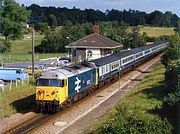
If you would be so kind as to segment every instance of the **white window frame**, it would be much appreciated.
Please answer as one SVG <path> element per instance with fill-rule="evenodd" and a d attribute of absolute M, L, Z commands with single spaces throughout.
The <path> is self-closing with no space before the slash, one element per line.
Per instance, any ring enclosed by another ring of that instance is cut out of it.
<path fill-rule="evenodd" d="M 135 53 L 135 59 L 138 59 L 144 56 L 143 50 L 142 52 L 140 52 L 136 54 Z M 142 55 L 138 57 L 136 57 L 138 54 L 139 54 L 142 53 Z"/>
<path fill-rule="evenodd" d="M 121 65 L 125 65 L 133 61 L 134 61 L 134 55 L 130 55 L 130 56 L 125 57 L 121 59 Z M 123 60 L 129 58 L 129 57 L 133 57 L 133 59 L 127 62 L 123 63 Z"/>

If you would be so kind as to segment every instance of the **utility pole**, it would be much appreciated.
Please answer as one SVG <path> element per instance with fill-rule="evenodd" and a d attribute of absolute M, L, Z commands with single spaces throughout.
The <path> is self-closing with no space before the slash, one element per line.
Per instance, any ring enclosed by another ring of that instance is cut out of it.
<path fill-rule="evenodd" d="M 34 81 L 34 56 L 35 58 L 34 49 L 34 42 L 35 44 L 34 40 L 35 36 L 34 33 L 34 29 L 33 27 L 32 34 L 32 73 L 33 83 Z"/>

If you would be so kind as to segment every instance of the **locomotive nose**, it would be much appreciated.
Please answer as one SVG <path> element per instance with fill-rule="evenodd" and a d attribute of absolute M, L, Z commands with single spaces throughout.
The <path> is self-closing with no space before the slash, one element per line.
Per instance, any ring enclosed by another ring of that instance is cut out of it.
<path fill-rule="evenodd" d="M 57 99 L 56 95 L 57 97 L 57 93 L 60 93 L 56 91 L 59 91 L 55 88 L 57 87 L 37 87 L 36 90 L 36 99 L 38 100 L 49 101 L 53 101 L 56 97 Z"/>

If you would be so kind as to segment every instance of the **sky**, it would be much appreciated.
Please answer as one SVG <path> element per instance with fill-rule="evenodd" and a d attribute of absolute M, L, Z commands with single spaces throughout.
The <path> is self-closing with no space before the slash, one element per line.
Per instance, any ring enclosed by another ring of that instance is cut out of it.
<path fill-rule="evenodd" d="M 158 10 L 163 12 L 164 13 L 166 11 L 172 11 L 170 12 L 177 14 L 180 18 L 180 0 L 14 0 L 18 3 L 28 6 L 32 4 L 36 4 L 42 6 L 49 6 L 62 7 L 73 8 L 74 6 L 77 8 L 83 9 L 88 8 L 96 9 L 100 10 L 104 12 L 107 9 L 112 10 L 110 9 L 125 10 L 123 9 L 130 10 L 128 9 L 136 10 L 145 11 L 148 13 L 155 11 L 153 10 Z"/>

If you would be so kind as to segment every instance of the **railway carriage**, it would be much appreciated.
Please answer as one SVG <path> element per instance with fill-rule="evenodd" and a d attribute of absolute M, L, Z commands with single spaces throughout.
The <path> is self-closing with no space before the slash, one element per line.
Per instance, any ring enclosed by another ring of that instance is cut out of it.
<path fill-rule="evenodd" d="M 71 102 L 76 101 L 81 98 L 87 95 L 87 93 L 102 86 L 106 84 L 112 80 L 117 78 L 124 73 L 130 70 L 136 66 L 156 55 L 162 52 L 166 48 L 169 43 L 167 40 L 163 42 L 155 43 L 152 45 L 144 46 L 115 54 L 109 55 L 109 56 L 97 59 L 90 62 L 83 62 L 73 66 L 65 67 L 48 71 L 42 74 L 37 80 L 36 95 L 36 99 L 38 107 L 41 111 L 45 111 L 56 110 L 60 106 L 66 105 Z"/>

